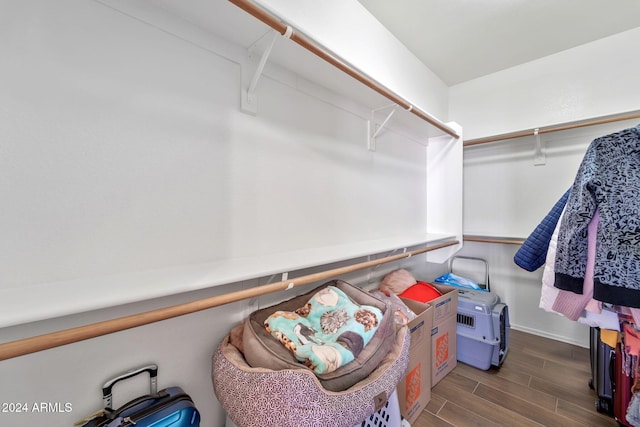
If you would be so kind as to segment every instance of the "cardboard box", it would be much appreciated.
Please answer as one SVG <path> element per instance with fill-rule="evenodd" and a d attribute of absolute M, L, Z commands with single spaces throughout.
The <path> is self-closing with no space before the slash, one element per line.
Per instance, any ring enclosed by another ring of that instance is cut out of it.
<path fill-rule="evenodd" d="M 432 353 L 431 386 L 433 387 L 443 378 L 457 366 L 456 348 L 457 318 L 458 296 L 458 288 L 447 285 L 433 284 L 443 295 L 429 302 L 433 309 L 433 314 L 431 336 Z"/>
<path fill-rule="evenodd" d="M 431 336 L 433 316 L 433 309 L 431 305 L 407 299 L 402 300 L 417 316 L 408 325 L 410 331 L 411 339 L 409 354 L 409 362 L 405 378 L 398 384 L 397 391 L 401 415 L 412 424 L 423 411 L 431 399 Z"/>

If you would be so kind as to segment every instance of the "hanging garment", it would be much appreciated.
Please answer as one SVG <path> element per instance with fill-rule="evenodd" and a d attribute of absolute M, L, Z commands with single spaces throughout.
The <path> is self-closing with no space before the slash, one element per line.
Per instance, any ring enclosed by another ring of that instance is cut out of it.
<path fill-rule="evenodd" d="M 548 312 L 559 314 L 553 310 L 553 304 L 559 292 L 559 289 L 554 287 L 555 277 L 555 273 L 554 269 L 555 265 L 556 247 L 558 234 L 560 225 L 560 221 L 564 213 L 562 211 L 558 223 L 556 226 L 549 244 L 545 266 L 542 277 L 542 285 L 541 296 L 539 306 L 542 309 Z"/>
<path fill-rule="evenodd" d="M 620 338 L 620 332 L 616 330 L 602 329 L 601 330 L 601 341 L 609 346 L 610 347 L 615 349 L 616 345 Z"/>
<path fill-rule="evenodd" d="M 550 241 L 545 267 L 542 278 L 542 286 L 539 307 L 548 312 L 563 315 L 552 308 L 560 290 L 554 286 L 555 275 L 554 271 L 557 237 L 560 226 L 559 221 Z M 620 324 L 617 313 L 612 310 L 603 310 L 600 304 L 590 304 L 596 301 L 591 300 L 587 305 L 581 316 L 576 320 L 580 323 L 595 327 L 599 327 L 604 330 L 610 330 L 619 331 Z M 563 214 L 561 213 L 561 219 Z"/>
<path fill-rule="evenodd" d="M 640 357 L 640 333 L 633 324 L 627 322 L 623 322 L 623 329 L 624 333 L 623 338 L 624 347 L 623 351 L 627 359 L 632 361 L 629 368 L 633 374 L 634 382 L 631 388 L 632 396 L 626 411 L 625 418 L 630 425 L 636 427 L 640 427 L 640 378 L 638 361 Z"/>
<path fill-rule="evenodd" d="M 640 393 L 634 393 L 629 404 L 625 417 L 626 421 L 633 427 L 640 427 Z"/>
<path fill-rule="evenodd" d="M 568 189 L 559 200 L 555 204 L 550 211 L 524 242 L 514 256 L 514 261 L 517 265 L 526 270 L 531 272 L 536 270 L 544 264 L 546 259 L 551 238 L 564 208 L 570 192 Z"/>
<path fill-rule="evenodd" d="M 563 314 L 570 319 L 576 321 L 581 316 L 587 305 L 593 298 L 593 280 L 596 246 L 596 233 L 599 221 L 599 212 L 596 208 L 596 211 L 588 226 L 587 233 L 587 242 L 588 240 L 585 274 L 583 282 L 583 294 L 576 294 L 573 292 L 560 289 L 553 304 L 553 310 Z"/>
<path fill-rule="evenodd" d="M 640 190 L 640 125 L 595 139 L 590 145 L 579 168 L 566 205 L 558 237 L 555 265 L 555 287 L 582 294 L 587 256 L 587 227 L 597 208 L 601 211 L 597 235 L 597 247 L 594 271 L 594 299 L 618 305 L 640 308 L 640 207 L 638 201 Z"/>

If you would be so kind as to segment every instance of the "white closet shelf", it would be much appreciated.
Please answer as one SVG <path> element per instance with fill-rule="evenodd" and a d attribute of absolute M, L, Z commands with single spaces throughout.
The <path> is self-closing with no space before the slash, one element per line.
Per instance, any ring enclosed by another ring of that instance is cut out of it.
<path fill-rule="evenodd" d="M 278 274 L 329 264 L 370 255 L 383 254 L 387 252 L 422 245 L 436 244 L 456 240 L 456 235 L 430 234 L 403 236 L 308 249 L 251 257 L 236 258 L 208 263 L 137 272 L 21 286 L 0 290 L 0 299 L 3 303 L 3 309 L 0 315 L 0 328 L 64 316 L 193 291 Z M 272 281 L 282 280 L 279 276 Z"/>

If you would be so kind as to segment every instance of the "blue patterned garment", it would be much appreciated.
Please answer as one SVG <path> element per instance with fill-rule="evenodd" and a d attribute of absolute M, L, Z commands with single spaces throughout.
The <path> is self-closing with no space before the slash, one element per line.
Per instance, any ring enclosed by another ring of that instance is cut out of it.
<path fill-rule="evenodd" d="M 640 308 L 640 125 L 595 139 L 588 148 L 580 166 L 569 196 L 559 230 L 555 266 L 555 287 L 581 294 L 586 265 L 587 251 L 587 227 L 596 209 L 600 211 L 600 220 L 598 224 L 594 273 L 594 298 L 600 301 L 630 307 Z"/>
<path fill-rule="evenodd" d="M 526 270 L 531 272 L 536 270 L 545 263 L 548 250 L 551 238 L 567 201 L 570 191 L 568 189 L 561 198 L 557 202 L 525 241 L 515 255 L 514 260 L 515 264 Z"/>

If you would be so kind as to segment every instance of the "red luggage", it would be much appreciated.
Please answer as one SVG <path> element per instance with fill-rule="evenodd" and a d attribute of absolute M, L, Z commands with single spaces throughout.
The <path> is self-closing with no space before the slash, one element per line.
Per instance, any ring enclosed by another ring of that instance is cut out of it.
<path fill-rule="evenodd" d="M 625 362 L 625 358 L 622 351 L 621 343 L 619 342 L 616 346 L 615 360 L 614 364 L 613 407 L 614 417 L 621 425 L 631 427 L 631 426 L 626 420 L 626 415 L 628 406 L 631 399 L 631 387 L 633 383 L 633 378 L 625 373 L 623 366 Z"/>
<path fill-rule="evenodd" d="M 640 424 L 640 415 L 639 411 L 640 405 L 640 377 L 638 374 L 640 371 L 640 329 L 634 324 L 632 316 L 619 314 L 621 322 L 621 341 L 617 344 L 614 368 L 614 416 L 620 425 L 627 426 L 636 426 Z M 627 412 L 631 409 L 632 413 Z"/>

